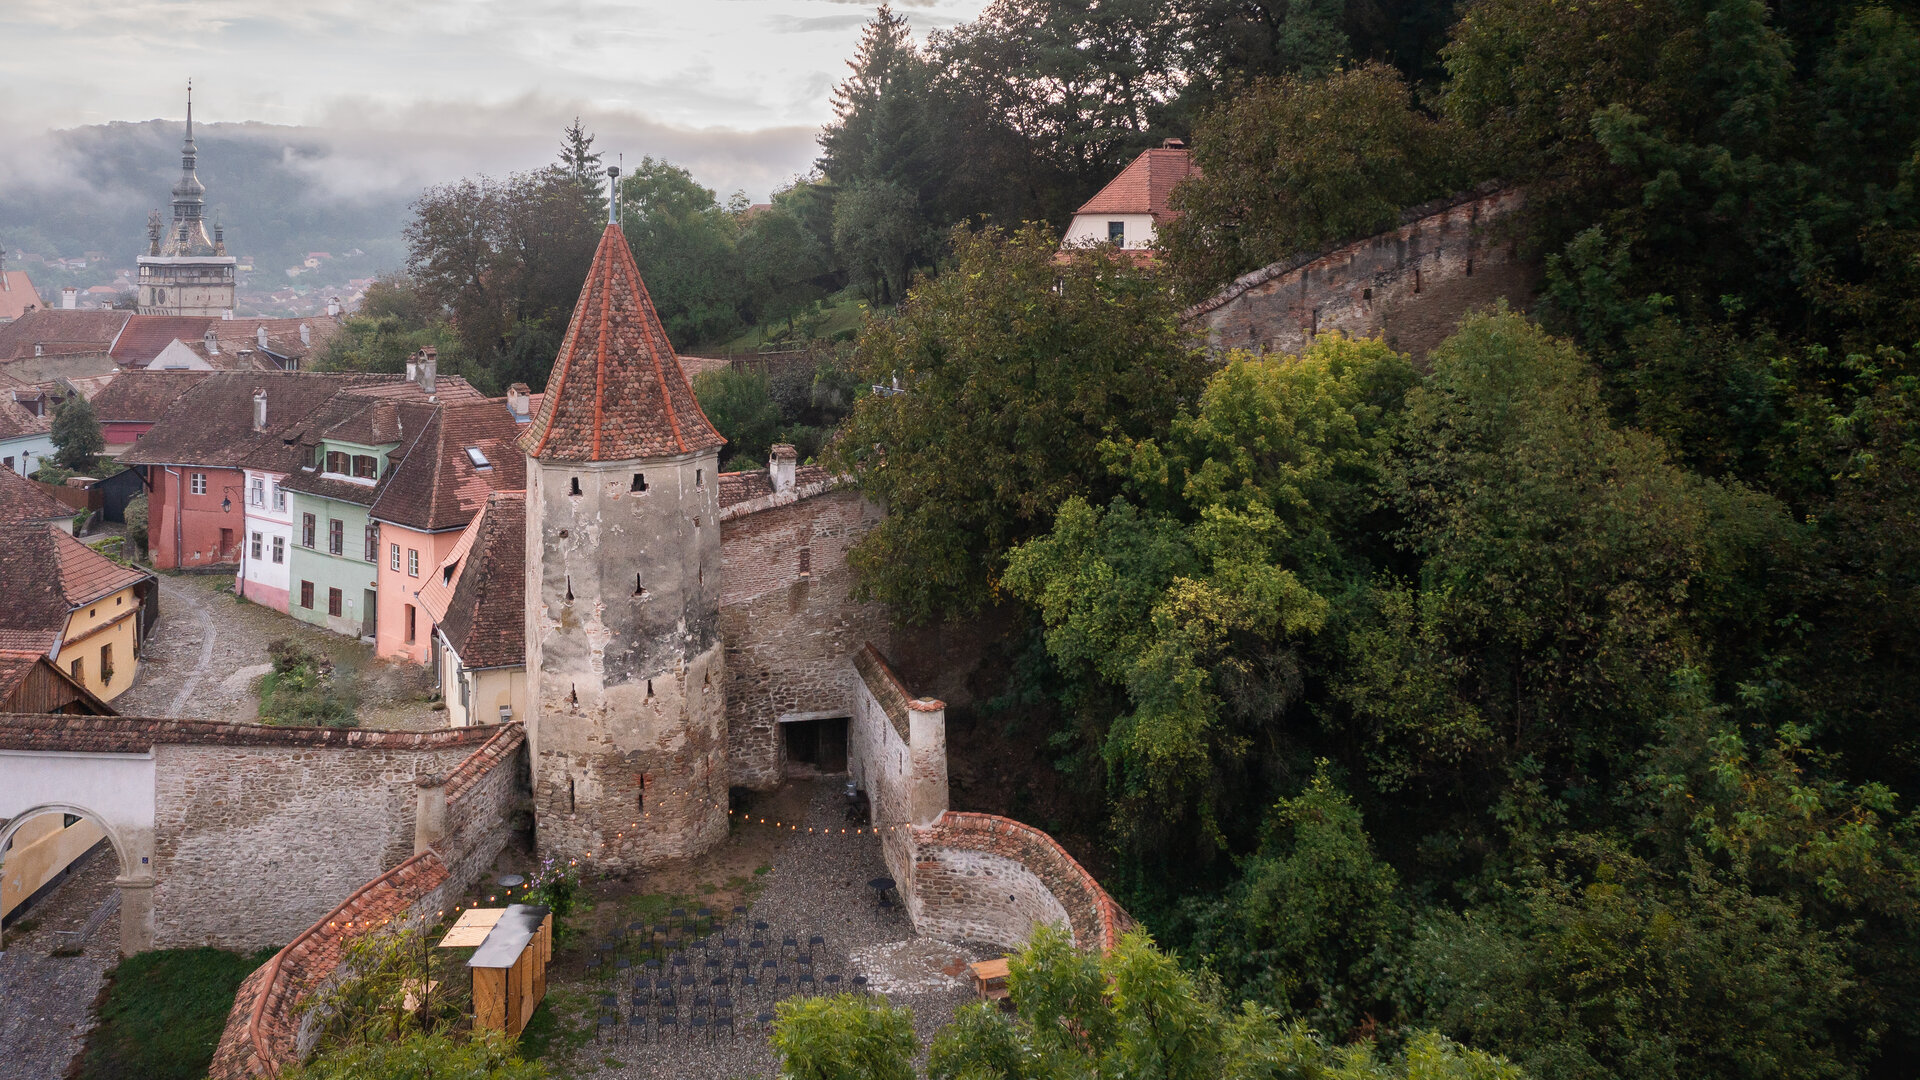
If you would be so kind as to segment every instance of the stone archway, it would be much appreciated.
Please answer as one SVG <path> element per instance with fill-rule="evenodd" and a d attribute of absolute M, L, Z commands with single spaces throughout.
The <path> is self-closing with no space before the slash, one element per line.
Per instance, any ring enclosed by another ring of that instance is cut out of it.
<path fill-rule="evenodd" d="M 114 882 L 120 893 L 121 954 L 126 956 L 151 949 L 154 935 L 153 901 L 152 896 L 154 881 L 150 865 L 151 851 L 135 851 L 108 817 L 81 805 L 62 802 L 44 802 L 23 809 L 9 817 L 0 828 L 0 852 L 5 852 L 8 841 L 29 821 L 51 814 L 70 815 L 82 818 L 101 828 L 116 858 L 118 871 Z M 0 930 L 0 947 L 4 947 L 4 932 Z M 150 834 L 144 838 L 150 843 Z"/>

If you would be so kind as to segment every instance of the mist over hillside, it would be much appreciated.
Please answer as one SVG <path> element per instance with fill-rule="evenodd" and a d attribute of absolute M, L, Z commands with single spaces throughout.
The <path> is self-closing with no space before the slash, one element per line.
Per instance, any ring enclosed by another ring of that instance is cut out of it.
<path fill-rule="evenodd" d="M 326 252 L 336 257 L 309 274 L 308 283 L 325 289 L 402 265 L 406 256 L 402 233 L 416 188 L 399 186 L 343 194 L 328 183 L 324 167 L 334 152 L 325 137 L 303 129 L 256 124 L 197 125 L 198 174 L 207 187 L 206 218 L 224 227 L 230 253 L 253 259 L 252 289 L 267 292 L 293 283 L 283 271 L 300 266 L 308 252 Z M 69 259 L 99 251 L 105 259 L 69 276 L 30 266 L 43 285 L 107 283 L 144 251 L 148 211 L 158 209 L 170 220 L 170 188 L 179 175 L 183 123 L 157 120 L 140 123 L 119 122 L 49 133 L 42 142 L 44 171 L 27 182 L 16 182 L 0 203 L 0 241 L 16 264 L 23 254 Z"/>

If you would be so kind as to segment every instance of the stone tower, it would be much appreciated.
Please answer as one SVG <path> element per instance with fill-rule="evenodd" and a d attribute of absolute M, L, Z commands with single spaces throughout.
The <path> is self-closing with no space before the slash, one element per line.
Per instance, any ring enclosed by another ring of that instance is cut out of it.
<path fill-rule="evenodd" d="M 607 225 L 536 415 L 519 443 L 527 455 L 527 633 L 529 684 L 528 732 L 534 775 L 538 844 L 543 854 L 622 871 L 700 852 L 727 833 L 727 735 L 719 619 L 721 536 L 718 517 L 718 450 L 724 442 L 700 409 L 617 225 Z"/>
<path fill-rule="evenodd" d="M 205 187 L 196 175 L 197 151 L 193 136 L 191 86 L 188 90 L 186 131 L 182 149 L 182 173 L 172 190 L 172 223 L 163 233 L 158 211 L 150 215 L 146 253 L 138 257 L 138 309 L 141 314 L 226 317 L 234 307 L 236 259 L 227 255 L 221 228 L 216 225 L 213 237 L 209 237 L 203 217 Z"/>

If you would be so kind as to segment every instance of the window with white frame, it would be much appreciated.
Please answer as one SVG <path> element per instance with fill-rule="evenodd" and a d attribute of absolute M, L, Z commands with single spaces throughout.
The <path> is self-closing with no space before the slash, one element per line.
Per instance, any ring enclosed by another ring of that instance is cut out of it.
<path fill-rule="evenodd" d="M 276 511 L 284 511 L 287 507 L 286 493 L 278 481 L 275 481 L 272 486 L 272 508 Z"/>
<path fill-rule="evenodd" d="M 286 538 L 279 536 L 274 536 L 272 546 L 272 561 L 276 564 L 285 564 Z"/>
<path fill-rule="evenodd" d="M 390 569 L 397 572 L 401 567 L 401 563 L 400 546 L 396 543 L 390 545 L 389 560 Z"/>
<path fill-rule="evenodd" d="M 261 477 L 250 477 L 248 491 L 248 504 L 253 507 L 264 508 L 266 504 L 265 487 L 265 480 Z"/>
<path fill-rule="evenodd" d="M 408 549 L 407 568 L 408 576 L 418 577 L 419 573 L 419 554 L 417 549 Z"/>
<path fill-rule="evenodd" d="M 207 475 L 203 472 L 193 472 L 190 477 L 190 490 L 193 495 L 204 495 L 207 491 Z"/>
<path fill-rule="evenodd" d="M 258 531 L 251 532 L 250 555 L 252 559 L 257 560 L 263 558 L 263 534 Z"/>

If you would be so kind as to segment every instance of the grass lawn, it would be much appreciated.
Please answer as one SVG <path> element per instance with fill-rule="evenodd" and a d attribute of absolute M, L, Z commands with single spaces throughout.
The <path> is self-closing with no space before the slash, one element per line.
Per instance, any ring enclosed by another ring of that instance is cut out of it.
<path fill-rule="evenodd" d="M 99 1014 L 99 1025 L 89 1036 L 77 1075 L 82 1080 L 112 1080 L 134 1077 L 150 1080 L 198 1080 L 205 1077 L 240 983 L 276 951 L 266 948 L 250 956 L 211 948 L 148 951 L 125 959 L 111 973 Z"/>

